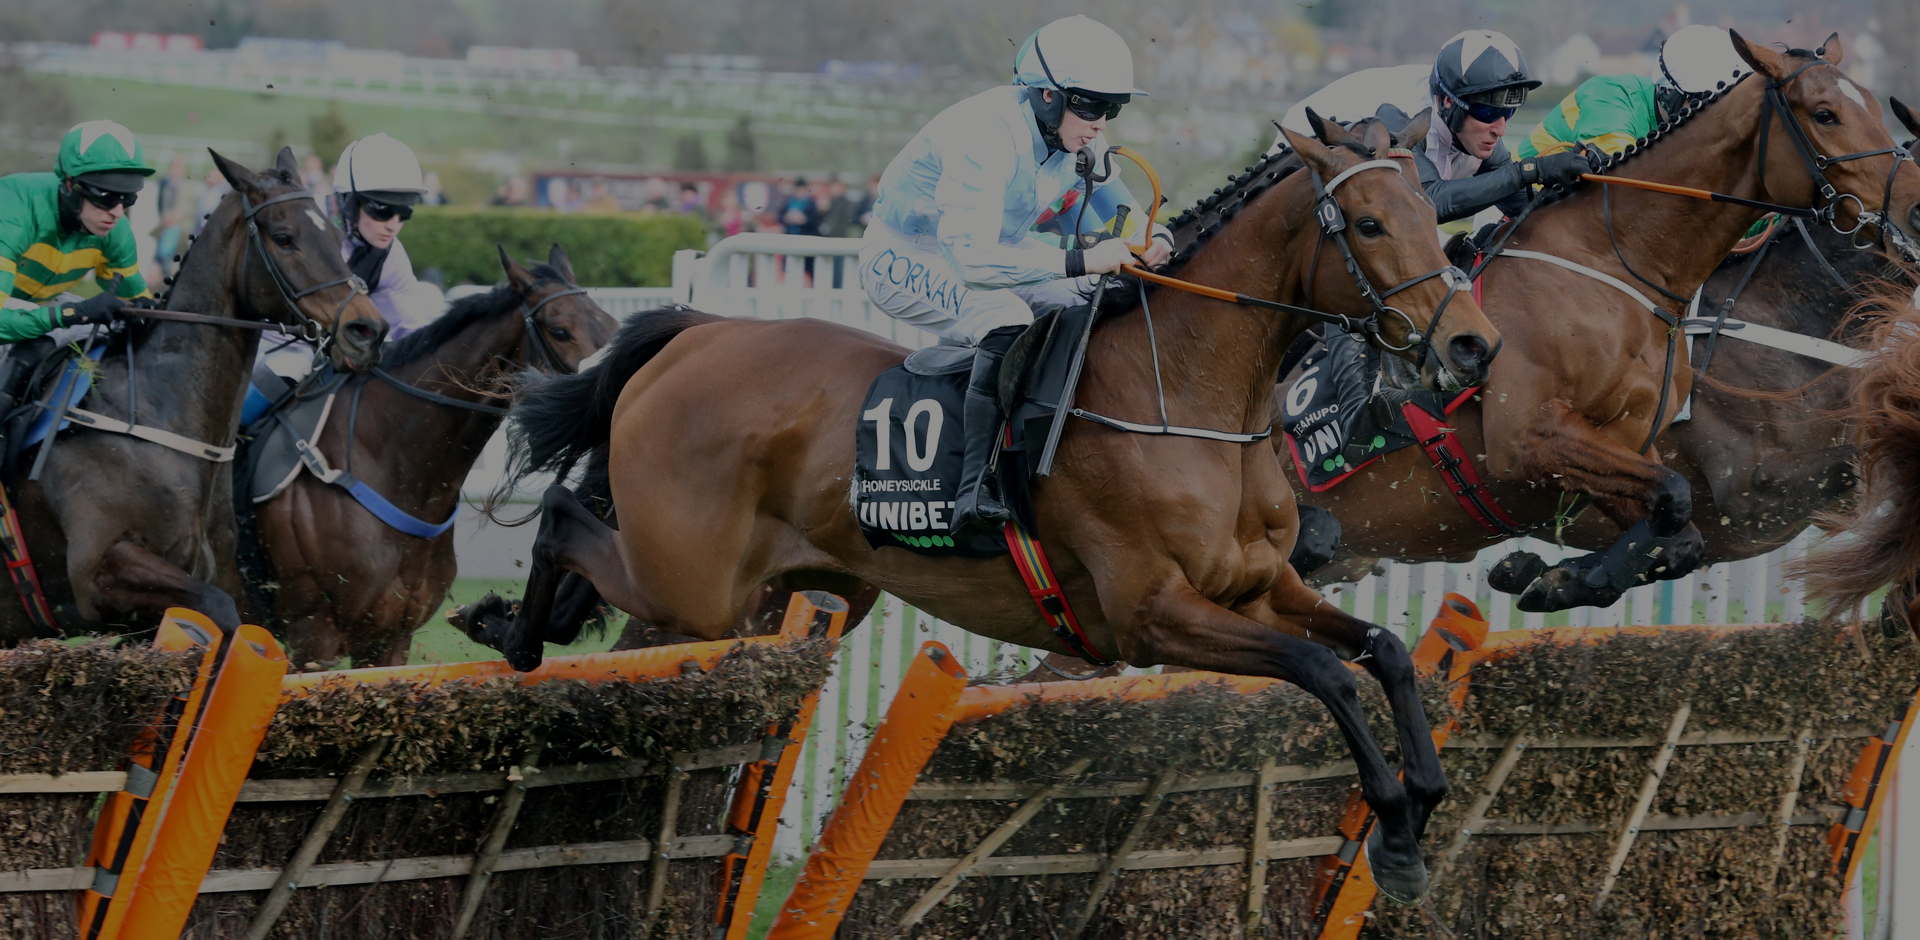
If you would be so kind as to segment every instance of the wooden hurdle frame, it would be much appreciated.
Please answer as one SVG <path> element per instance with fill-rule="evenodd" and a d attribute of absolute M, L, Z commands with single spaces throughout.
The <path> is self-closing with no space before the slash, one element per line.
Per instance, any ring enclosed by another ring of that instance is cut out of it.
<path fill-rule="evenodd" d="M 145 888 L 149 877 L 127 877 L 103 864 L 0 873 L 0 892 L 82 891 L 89 900 L 82 913 L 98 923 L 84 940 L 173 940 L 198 894 L 266 890 L 246 936 L 264 939 L 298 889 L 465 876 L 454 936 L 465 936 L 494 872 L 593 864 L 649 862 L 645 914 L 649 922 L 663 907 L 669 863 L 677 859 L 720 859 L 724 878 L 719 907 L 713 913 L 716 940 L 745 940 L 780 816 L 818 698 L 817 688 L 803 699 L 798 713 L 754 740 L 670 757 L 666 762 L 624 759 L 580 766 L 541 768 L 538 744 L 508 771 L 441 774 L 370 783 L 368 777 L 386 747 L 384 738 L 367 744 L 342 778 L 246 780 L 246 771 L 283 696 L 298 698 L 335 685 L 407 680 L 430 684 L 506 676 L 528 684 L 552 680 L 637 681 L 681 675 L 686 668 L 711 669 L 721 658 L 741 646 L 790 644 L 809 637 L 839 640 L 849 609 L 843 599 L 821 592 L 794 593 L 779 632 L 775 635 L 576 656 L 551 657 L 537 670 L 518 674 L 501 661 L 358 669 L 284 676 L 285 659 L 266 630 L 244 626 L 240 643 L 219 644 L 212 623 L 192 611 L 171 610 L 157 641 L 175 649 L 207 649 L 198 681 L 183 703 L 187 709 L 222 693 L 212 664 L 232 648 L 278 666 L 267 691 L 249 687 L 253 705 L 225 712 L 255 732 L 249 740 L 228 740 L 217 768 L 201 769 L 193 762 L 196 724 L 184 722 L 170 741 L 141 740 L 126 770 L 0 776 L 0 794 L 103 793 L 112 805 L 165 801 L 174 790 L 203 790 L 191 833 L 172 833 L 164 811 L 135 815 L 137 833 L 118 823 L 126 814 L 104 813 L 96 832 L 96 861 L 113 861 L 112 849 L 124 842 L 138 849 L 130 869 L 156 854 L 188 856 L 168 868 L 165 916 L 136 908 L 146 896 L 114 885 Z M 357 800 L 492 791 L 501 796 L 483 839 L 472 854 L 361 862 L 315 864 L 351 804 Z M 529 789 L 646 777 L 669 777 L 661 830 L 653 839 L 503 849 Z M 208 870 L 227 815 L 238 802 L 325 802 L 289 861 L 280 868 Z M 725 835 L 678 837 L 675 832 L 680 785 L 692 771 L 741 765 Z"/>
<path fill-rule="evenodd" d="M 1263 915 L 1267 863 L 1279 859 L 1319 857 L 1313 897 L 1320 940 L 1356 939 L 1377 891 L 1363 857 L 1372 815 L 1355 793 L 1335 835 L 1279 841 L 1268 838 L 1273 790 L 1280 783 L 1342 777 L 1356 772 L 1351 759 L 1320 765 L 1283 766 L 1270 761 L 1257 770 L 1186 777 L 1162 767 L 1148 781 L 1096 786 L 1074 785 L 1088 762 L 1062 767 L 1049 783 L 918 783 L 918 777 L 953 725 L 991 716 L 1023 704 L 1112 698 L 1143 702 L 1206 683 L 1250 695 L 1279 681 L 1199 672 L 1054 683 L 966 687 L 966 675 L 943 645 L 931 641 L 922 645 L 869 749 L 851 778 L 858 781 L 829 818 L 792 894 L 783 905 L 767 940 L 829 940 L 866 880 L 931 879 L 931 885 L 893 928 L 896 936 L 915 925 L 965 878 L 1097 872 L 1091 895 L 1062 938 L 1074 940 L 1087 926 L 1119 871 L 1237 865 L 1249 872 L 1245 911 L 1249 927 Z M 1834 867 L 1851 879 L 1859 863 L 1863 833 L 1871 831 L 1886 797 L 1883 782 L 1920 711 L 1918 691 L 1902 720 L 1886 728 L 1802 728 L 1766 733 L 1688 732 L 1689 703 L 1667 717 L 1665 734 L 1624 739 L 1519 734 L 1501 738 L 1456 735 L 1450 723 L 1434 730 L 1435 746 L 1499 751 L 1493 767 L 1473 796 L 1464 826 L 1438 855 L 1433 877 L 1438 884 L 1471 838 L 1613 831 L 1613 849 L 1601 887 L 1587 903 L 1589 912 L 1601 911 L 1641 832 L 1727 829 L 1767 825 L 1777 834 L 1771 869 L 1777 877 L 1791 826 L 1829 825 Z M 1648 769 L 1629 814 L 1624 820 L 1514 826 L 1486 816 L 1517 765 L 1529 752 L 1570 748 L 1651 748 Z M 1649 815 L 1672 757 L 1680 747 L 1788 743 L 1795 745 L 1784 796 L 1772 815 L 1680 816 Z M 1563 646 L 1595 644 L 1623 635 L 1657 636 L 1677 629 L 1719 634 L 1778 625 L 1564 628 L 1492 633 L 1470 599 L 1452 594 L 1413 653 L 1418 671 L 1448 676 L 1455 703 L 1464 701 L 1474 667 L 1542 639 Z M 874 860 L 896 817 L 907 800 L 1011 800 L 1019 805 L 1010 817 L 961 858 Z M 1051 800 L 1137 795 L 1146 797 L 1114 852 L 1018 857 L 993 855 Z M 1167 794 L 1252 787 L 1255 823 L 1247 846 L 1192 850 L 1140 848 L 1138 837 Z M 1868 739 L 1846 793 L 1849 810 L 1842 818 L 1800 810 L 1797 795 L 1813 739 Z"/>

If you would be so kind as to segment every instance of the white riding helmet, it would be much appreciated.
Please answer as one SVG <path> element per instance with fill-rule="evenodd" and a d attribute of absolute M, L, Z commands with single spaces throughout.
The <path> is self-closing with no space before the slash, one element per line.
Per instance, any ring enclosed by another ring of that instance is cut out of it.
<path fill-rule="evenodd" d="M 356 140 L 344 149 L 334 169 L 332 185 L 339 193 L 365 196 L 379 202 L 395 205 L 410 205 L 418 202 L 427 192 L 419 162 L 409 147 L 384 132 Z"/>
<path fill-rule="evenodd" d="M 1663 43 L 1652 77 L 1656 84 L 1688 94 L 1704 94 L 1714 92 L 1720 83 L 1730 84 L 1740 76 L 1753 70 L 1734 48 L 1727 30 L 1716 27 L 1696 24 L 1681 28 Z"/>
<path fill-rule="evenodd" d="M 1034 33 L 1016 52 L 1013 85 L 1084 91 L 1124 103 L 1129 96 L 1149 94 L 1134 85 L 1133 59 L 1126 41 L 1114 30 L 1083 15 L 1076 15 L 1054 21 Z"/>

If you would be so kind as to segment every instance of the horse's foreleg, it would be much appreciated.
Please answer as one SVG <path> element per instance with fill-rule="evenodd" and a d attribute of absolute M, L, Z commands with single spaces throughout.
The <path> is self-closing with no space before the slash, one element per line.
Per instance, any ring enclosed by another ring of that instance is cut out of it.
<path fill-rule="evenodd" d="M 103 620 L 117 616 L 130 616 L 157 622 L 168 607 L 185 607 L 204 614 L 223 630 L 230 632 L 238 628 L 241 622 L 236 604 L 230 595 L 211 584 L 193 576 L 178 566 L 144 547 L 131 542 L 119 541 L 108 547 L 97 564 L 91 578 L 92 601 Z"/>
<path fill-rule="evenodd" d="M 1611 606 L 1633 585 L 1657 577 L 1677 577 L 1697 565 L 1703 549 L 1697 529 L 1691 528 L 1691 489 L 1684 476 L 1660 464 L 1657 458 L 1638 454 L 1606 436 L 1564 400 L 1546 402 L 1522 435 L 1520 467 L 1527 475 L 1556 480 L 1561 489 L 1594 497 L 1626 531 L 1608 550 L 1547 567 L 1508 560 L 1516 570 L 1523 568 L 1536 577 L 1502 578 L 1497 586 L 1504 590 L 1525 584 L 1516 606 L 1528 612 L 1554 611 L 1579 606 Z"/>
<path fill-rule="evenodd" d="M 1269 604 L 1282 618 L 1311 615 L 1317 627 L 1308 638 L 1330 648 L 1343 659 L 1360 664 L 1381 684 L 1391 709 L 1403 763 L 1403 782 L 1411 800 L 1415 838 L 1422 838 L 1431 813 L 1445 798 L 1449 785 L 1437 753 L 1418 687 L 1418 680 L 1410 654 L 1398 636 L 1364 620 L 1345 614 L 1306 585 L 1297 572 L 1289 567 L 1282 570 L 1279 580 L 1269 596 Z"/>
<path fill-rule="evenodd" d="M 531 570 L 520 607 L 505 636 L 500 637 L 500 649 L 512 666 L 523 671 L 537 667 L 541 661 L 546 634 L 562 578 L 569 570 L 587 579 L 601 596 L 632 615 L 638 610 L 637 596 L 625 567 L 616 533 L 578 503 L 570 491 L 559 485 L 550 487 L 542 499 L 540 527 L 533 546 Z"/>
<path fill-rule="evenodd" d="M 1302 637 L 1343 628 L 1349 618 L 1330 603 L 1284 617 L 1286 633 L 1227 610 L 1201 596 L 1184 578 L 1174 578 L 1149 600 L 1132 636 L 1123 638 L 1123 652 L 1129 661 L 1166 663 L 1234 674 L 1273 677 L 1300 686 L 1323 703 L 1337 723 L 1357 764 L 1362 793 L 1379 818 L 1380 845 L 1369 855 L 1377 884 L 1394 899 L 1409 903 L 1425 894 L 1427 877 L 1418 842 L 1415 815 L 1406 787 L 1392 770 L 1371 733 L 1359 703 L 1357 682 L 1351 670 L 1325 645 Z"/>

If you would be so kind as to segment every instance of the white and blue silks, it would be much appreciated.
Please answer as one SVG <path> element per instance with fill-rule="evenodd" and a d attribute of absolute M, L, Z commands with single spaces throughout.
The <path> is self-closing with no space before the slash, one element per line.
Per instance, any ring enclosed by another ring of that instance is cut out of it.
<path fill-rule="evenodd" d="M 1073 233 L 1081 215 L 1073 155 L 1049 150 L 1019 86 L 996 87 L 951 106 L 931 120 L 893 160 L 882 177 L 860 264 L 861 283 L 874 303 L 891 316 L 934 333 L 949 343 L 972 344 L 996 327 L 1029 323 L 1032 302 L 1072 303 L 1090 293 L 1096 277 L 1066 278 L 1066 252 L 1059 233 Z M 1130 229 L 1146 218 L 1117 173 L 1096 187 L 1081 230 L 1088 233 L 1108 228 L 1120 205 L 1131 205 Z M 1103 136 L 1093 143 L 1097 153 L 1107 151 Z"/>

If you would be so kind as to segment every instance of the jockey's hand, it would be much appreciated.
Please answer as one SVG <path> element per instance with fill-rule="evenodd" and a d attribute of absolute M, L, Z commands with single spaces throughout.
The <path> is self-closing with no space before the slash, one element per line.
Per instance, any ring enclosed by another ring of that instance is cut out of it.
<path fill-rule="evenodd" d="M 150 296 L 143 296 L 134 298 L 128 301 L 128 306 L 139 309 L 162 309 L 162 305 L 158 299 Z"/>
<path fill-rule="evenodd" d="M 1535 182 L 1545 185 L 1570 186 L 1579 181 L 1581 174 L 1590 173 L 1595 169 L 1592 159 L 1587 153 L 1575 150 L 1570 150 L 1539 157 L 1521 164 L 1523 176 L 1529 184 Z"/>
<path fill-rule="evenodd" d="M 1147 249 L 1139 257 L 1138 262 L 1141 266 L 1151 269 L 1156 269 L 1165 265 L 1171 256 L 1172 250 L 1170 242 L 1167 237 L 1156 235 L 1150 241 Z"/>
<path fill-rule="evenodd" d="M 1122 265 L 1135 263 L 1135 259 L 1124 240 L 1119 238 L 1111 238 L 1100 242 L 1083 253 L 1086 274 L 1108 274 L 1119 270 Z"/>
<path fill-rule="evenodd" d="M 110 324 L 119 312 L 129 305 L 116 294 L 120 279 L 116 275 L 113 287 L 85 300 L 61 307 L 61 326 L 68 327 L 84 324 Z"/>

